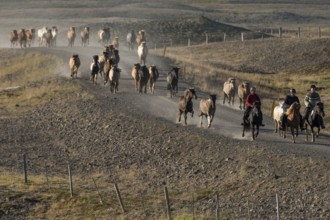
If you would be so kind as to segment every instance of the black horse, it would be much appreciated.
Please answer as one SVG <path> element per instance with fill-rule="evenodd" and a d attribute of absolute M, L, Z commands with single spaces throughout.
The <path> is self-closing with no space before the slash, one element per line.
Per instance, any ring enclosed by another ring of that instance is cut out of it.
<path fill-rule="evenodd" d="M 315 136 L 318 137 L 320 133 L 321 126 L 323 125 L 323 117 L 325 116 L 324 109 L 324 105 L 322 102 L 318 102 L 314 107 L 311 113 L 307 119 L 305 120 L 306 134 L 306 141 L 308 141 L 308 131 L 307 133 L 308 127 L 310 127 L 312 139 L 310 140 L 313 142 L 315 142 Z M 316 133 L 314 132 L 314 128 L 317 128 L 317 132 Z"/>
<path fill-rule="evenodd" d="M 178 84 L 179 72 L 180 68 L 176 67 L 173 67 L 171 71 L 167 74 L 167 89 L 170 90 L 170 97 L 172 98 L 173 94 L 175 96 L 177 94 L 178 90 Z"/>
<path fill-rule="evenodd" d="M 261 103 L 257 101 L 256 101 L 253 106 L 248 118 L 248 121 L 244 121 L 243 124 L 243 130 L 242 137 L 246 136 L 245 135 L 245 131 L 250 130 L 251 128 L 252 136 L 252 140 L 255 140 L 259 133 L 259 127 L 261 123 L 262 116 L 261 109 Z"/>

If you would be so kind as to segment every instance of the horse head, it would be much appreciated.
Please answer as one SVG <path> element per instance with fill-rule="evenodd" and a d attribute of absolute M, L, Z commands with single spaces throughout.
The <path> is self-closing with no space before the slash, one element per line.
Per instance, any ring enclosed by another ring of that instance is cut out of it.
<path fill-rule="evenodd" d="M 197 96 L 194 88 L 190 88 L 188 89 L 184 92 L 184 96 L 185 96 L 187 100 L 191 100 L 193 98 L 197 99 Z"/>
<path fill-rule="evenodd" d="M 324 104 L 322 102 L 318 102 L 314 108 L 315 113 L 319 114 L 320 115 L 323 117 L 325 116 L 324 109 Z"/>

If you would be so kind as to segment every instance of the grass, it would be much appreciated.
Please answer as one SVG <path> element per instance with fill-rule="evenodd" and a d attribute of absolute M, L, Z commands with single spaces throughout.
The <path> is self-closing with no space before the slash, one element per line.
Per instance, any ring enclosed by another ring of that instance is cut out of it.
<path fill-rule="evenodd" d="M 1 68 L 0 71 L 0 111 L 7 115 L 21 114 L 38 105 L 46 103 L 52 100 L 66 97 L 81 92 L 83 98 L 92 98 L 86 93 L 81 91 L 78 85 L 65 78 L 62 78 L 54 75 L 54 66 L 63 66 L 62 61 L 58 58 L 54 56 L 31 52 L 25 52 L 17 50 L 7 50 L 3 49 L 2 53 L 7 54 L 0 61 Z"/>

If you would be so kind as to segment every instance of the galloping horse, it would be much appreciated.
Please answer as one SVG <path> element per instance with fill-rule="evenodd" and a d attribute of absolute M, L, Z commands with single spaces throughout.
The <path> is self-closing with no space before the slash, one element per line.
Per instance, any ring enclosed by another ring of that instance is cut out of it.
<path fill-rule="evenodd" d="M 320 132 L 320 130 L 322 123 L 323 117 L 325 116 L 324 109 L 324 105 L 322 102 L 318 102 L 313 109 L 309 117 L 305 120 L 306 134 L 306 141 L 308 141 L 308 133 L 307 131 L 309 126 L 311 130 L 311 134 L 312 138 L 311 141 L 314 142 L 315 142 L 315 136 L 318 137 Z M 315 134 L 314 130 L 315 126 L 318 130 L 316 134 Z"/>
<path fill-rule="evenodd" d="M 179 115 L 178 122 L 182 121 L 181 120 L 181 115 L 184 114 L 185 124 L 186 126 L 187 124 L 187 113 L 191 113 L 191 117 L 193 117 L 194 112 L 193 109 L 193 105 L 192 100 L 193 98 L 197 99 L 197 96 L 195 92 L 194 88 L 190 88 L 190 89 L 185 90 L 184 95 L 180 97 L 179 103 L 178 108 L 179 106 L 179 110 L 178 115 Z"/>
<path fill-rule="evenodd" d="M 149 67 L 149 87 L 152 94 L 154 94 L 154 91 L 155 83 L 157 80 L 159 76 L 159 73 L 157 67 L 154 65 L 153 65 Z"/>
<path fill-rule="evenodd" d="M 256 101 L 253 106 L 248 119 L 249 120 L 248 124 L 247 122 L 243 122 L 243 130 L 242 137 L 246 136 L 245 135 L 245 131 L 251 129 L 252 135 L 252 140 L 255 140 L 259 133 L 259 126 L 261 122 L 261 103 L 257 101 Z M 256 134 L 255 132 L 256 129 Z"/>
<path fill-rule="evenodd" d="M 294 102 L 287 110 L 285 114 L 287 115 L 287 119 L 284 127 L 285 127 L 284 131 L 283 132 L 283 137 L 286 138 L 286 131 L 288 127 L 290 127 L 292 136 L 292 140 L 294 144 L 296 140 L 296 138 L 298 135 L 298 131 L 300 123 L 300 111 L 299 113 L 300 108 L 300 104 L 296 102 Z"/>
<path fill-rule="evenodd" d="M 273 111 L 273 116 L 275 128 L 274 133 L 279 133 L 279 136 L 281 136 L 283 135 L 283 131 L 281 131 L 282 123 L 282 119 L 283 115 L 286 111 L 286 105 L 284 105 L 284 102 L 280 102 L 279 105 L 276 106 Z"/>
<path fill-rule="evenodd" d="M 110 72 L 109 73 L 109 77 L 110 91 L 115 94 L 116 93 L 118 92 L 119 81 L 121 69 L 118 68 L 117 65 L 113 65 L 111 68 Z"/>
<path fill-rule="evenodd" d="M 172 98 L 173 94 L 175 97 L 175 95 L 178 91 L 178 84 L 179 72 L 180 68 L 178 67 L 172 67 L 171 71 L 167 74 L 167 89 L 170 90 L 170 97 Z"/>

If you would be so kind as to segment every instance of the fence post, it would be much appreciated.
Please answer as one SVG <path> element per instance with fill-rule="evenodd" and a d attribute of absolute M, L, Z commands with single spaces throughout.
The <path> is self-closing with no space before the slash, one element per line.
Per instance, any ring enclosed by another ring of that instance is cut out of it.
<path fill-rule="evenodd" d="M 277 216 L 277 220 L 281 219 L 280 218 L 279 209 L 279 200 L 277 192 L 276 195 L 276 206 Z"/>
<path fill-rule="evenodd" d="M 282 38 L 282 27 L 280 27 L 279 30 L 279 38 Z"/>
<path fill-rule="evenodd" d="M 70 164 L 68 164 L 68 171 L 69 177 L 70 191 L 70 195 L 72 199 L 73 196 L 73 189 L 72 174 Z"/>
<path fill-rule="evenodd" d="M 123 212 L 125 213 L 126 211 L 123 204 L 119 189 L 118 188 L 117 183 L 114 184 L 114 185 L 116 193 L 118 199 Z"/>
<path fill-rule="evenodd" d="M 317 28 L 320 30 L 318 30 L 319 36 L 320 39 L 321 37 L 321 27 Z"/>
<path fill-rule="evenodd" d="M 163 57 L 165 57 L 166 53 L 166 45 L 164 45 Z"/>
<path fill-rule="evenodd" d="M 103 202 L 100 192 L 96 183 L 96 182 L 92 176 L 92 179 L 94 183 L 94 185 L 97 191 L 100 201 L 101 204 L 103 204 Z"/>
<path fill-rule="evenodd" d="M 220 210 L 219 205 L 219 196 L 217 193 L 216 198 L 216 220 L 220 220 L 220 214 L 219 216 L 220 211 L 219 208 Z"/>
<path fill-rule="evenodd" d="M 248 215 L 248 219 L 251 220 L 251 217 L 249 205 L 249 201 L 247 198 L 247 203 Z"/>
<path fill-rule="evenodd" d="M 23 157 L 23 163 L 24 177 L 24 182 L 26 185 L 28 181 L 27 172 L 27 164 L 26 155 L 24 152 Z"/>
<path fill-rule="evenodd" d="M 243 43 L 244 39 L 244 32 L 241 32 L 241 40 Z"/>
<path fill-rule="evenodd" d="M 188 47 L 190 47 L 190 37 L 188 40 Z"/>
<path fill-rule="evenodd" d="M 206 34 L 206 39 L 205 44 L 208 45 L 208 34 Z"/>
<path fill-rule="evenodd" d="M 168 220 L 171 220 L 171 216 L 170 203 L 168 192 L 168 190 L 166 186 L 164 188 L 165 199 L 166 201 L 167 212 Z"/>
<path fill-rule="evenodd" d="M 226 39 L 226 33 L 224 33 L 224 40 L 223 40 L 225 43 Z"/>
<path fill-rule="evenodd" d="M 173 41 L 174 40 L 170 39 L 171 45 L 171 49 L 173 46 Z"/>

